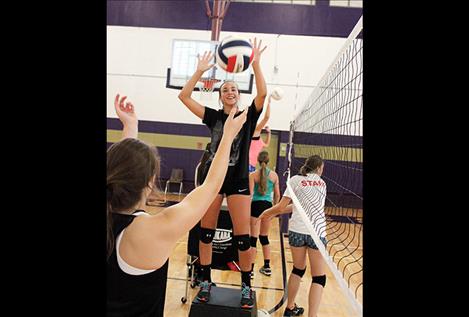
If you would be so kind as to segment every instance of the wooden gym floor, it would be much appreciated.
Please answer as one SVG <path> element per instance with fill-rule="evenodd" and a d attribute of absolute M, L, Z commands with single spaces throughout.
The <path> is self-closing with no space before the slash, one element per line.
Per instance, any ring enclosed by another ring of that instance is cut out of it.
<path fill-rule="evenodd" d="M 269 239 L 271 247 L 271 261 L 272 275 L 267 277 L 257 271 L 263 263 L 262 249 L 258 248 L 254 278 L 251 283 L 257 294 L 257 301 L 258 309 L 264 309 L 268 311 L 277 305 L 281 300 L 284 293 L 280 237 L 279 232 L 279 218 L 273 218 L 269 234 Z M 186 235 L 179 240 L 175 249 L 170 257 L 166 295 L 165 310 L 165 317 L 188 317 L 191 303 L 197 292 L 197 287 L 193 289 L 189 287 L 187 302 L 183 304 L 181 299 L 185 294 L 187 268 L 186 264 L 188 235 Z M 322 296 L 318 317 L 358 317 L 343 293 L 332 273 L 327 268 L 327 283 Z M 241 278 L 240 273 L 232 271 L 212 270 L 212 279 L 218 286 L 234 288 L 239 288 Z M 308 261 L 307 269 L 302 281 L 296 300 L 297 305 L 306 308 L 303 316 L 307 316 L 308 310 L 308 294 L 311 278 Z M 282 236 L 285 252 L 287 281 L 293 266 L 288 238 Z M 274 317 L 281 317 L 286 306 L 286 298 L 284 304 L 270 316 Z M 147 212 L 154 214 L 161 211 L 164 207 L 147 206 Z M 179 201 L 178 195 L 168 194 L 167 199 L 171 201 Z M 361 292 L 362 287 L 358 290 Z"/>

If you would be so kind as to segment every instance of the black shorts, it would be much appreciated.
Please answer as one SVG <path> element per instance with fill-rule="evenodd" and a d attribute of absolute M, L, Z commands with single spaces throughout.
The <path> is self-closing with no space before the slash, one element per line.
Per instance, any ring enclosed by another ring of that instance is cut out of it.
<path fill-rule="evenodd" d="M 228 167 L 228 169 L 224 181 L 220 190 L 218 194 L 225 194 L 227 197 L 234 194 L 250 196 L 249 183 L 249 178 L 244 178 L 240 179 L 235 177 L 236 173 L 233 167 Z M 207 176 L 210 165 L 208 165 L 203 172 L 202 182 L 205 181 L 206 176 Z"/>
<path fill-rule="evenodd" d="M 260 201 L 252 201 L 251 206 L 251 216 L 257 218 L 259 217 L 261 213 L 267 209 L 272 207 L 272 203 L 268 201 L 262 200 L 258 200 Z"/>
<path fill-rule="evenodd" d="M 225 194 L 227 198 L 228 196 L 237 194 L 240 195 L 245 195 L 250 196 L 249 184 L 249 180 L 248 178 L 240 179 L 233 179 L 229 177 L 226 177 L 223 184 L 219 194 Z"/>

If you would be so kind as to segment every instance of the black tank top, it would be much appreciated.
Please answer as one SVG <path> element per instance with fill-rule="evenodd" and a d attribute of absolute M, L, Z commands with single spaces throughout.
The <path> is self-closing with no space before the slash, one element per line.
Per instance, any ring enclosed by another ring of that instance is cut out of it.
<path fill-rule="evenodd" d="M 147 274 L 139 275 L 131 275 L 124 272 L 120 269 L 117 260 L 116 248 L 115 247 L 107 263 L 107 317 L 139 316 L 144 317 L 163 317 L 165 298 L 167 277 L 168 261 L 160 268 Z M 114 236 L 116 237 L 135 219 L 135 215 L 112 214 Z"/>

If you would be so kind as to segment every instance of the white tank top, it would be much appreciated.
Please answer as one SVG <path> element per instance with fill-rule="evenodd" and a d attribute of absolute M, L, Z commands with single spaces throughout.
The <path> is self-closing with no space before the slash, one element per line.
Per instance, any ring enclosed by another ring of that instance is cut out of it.
<path fill-rule="evenodd" d="M 122 237 L 122 236 L 126 229 L 125 229 L 121 231 L 121 233 L 117 236 L 116 243 L 116 249 L 117 261 L 120 269 L 124 272 L 130 275 L 142 275 L 150 273 L 157 270 L 147 270 L 136 268 L 132 266 L 127 263 L 121 258 L 119 250 Z M 150 216 L 150 215 L 144 212 L 139 212 L 132 214 L 135 216 L 139 216 L 143 215 L 146 216 Z"/>

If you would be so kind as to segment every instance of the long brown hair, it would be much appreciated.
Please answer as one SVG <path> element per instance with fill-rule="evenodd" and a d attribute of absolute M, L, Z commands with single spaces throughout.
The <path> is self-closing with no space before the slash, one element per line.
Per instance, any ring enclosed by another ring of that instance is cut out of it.
<path fill-rule="evenodd" d="M 258 187 L 258 191 L 261 195 L 265 195 L 265 194 L 267 190 L 267 177 L 266 173 L 267 173 L 266 169 L 267 165 L 269 162 L 269 153 L 266 151 L 261 151 L 258 155 L 257 159 L 260 166 L 261 166 L 259 174 L 260 174 L 260 179 Z"/>
<path fill-rule="evenodd" d="M 160 163 L 159 157 L 155 147 L 151 147 L 141 141 L 131 138 L 127 138 L 110 146 L 107 152 L 107 181 L 106 185 L 107 197 L 107 253 L 108 259 L 114 248 L 114 235 L 112 229 L 112 212 L 131 212 L 141 199 L 144 189 L 148 187 L 153 178 L 158 179 Z M 157 185 L 155 183 L 152 189 Z"/>
<path fill-rule="evenodd" d="M 320 167 L 323 165 L 323 159 L 318 155 L 313 155 L 309 157 L 308 157 L 305 162 L 303 166 L 300 169 L 300 173 L 302 176 L 306 176 L 307 174 L 315 171 Z"/>

